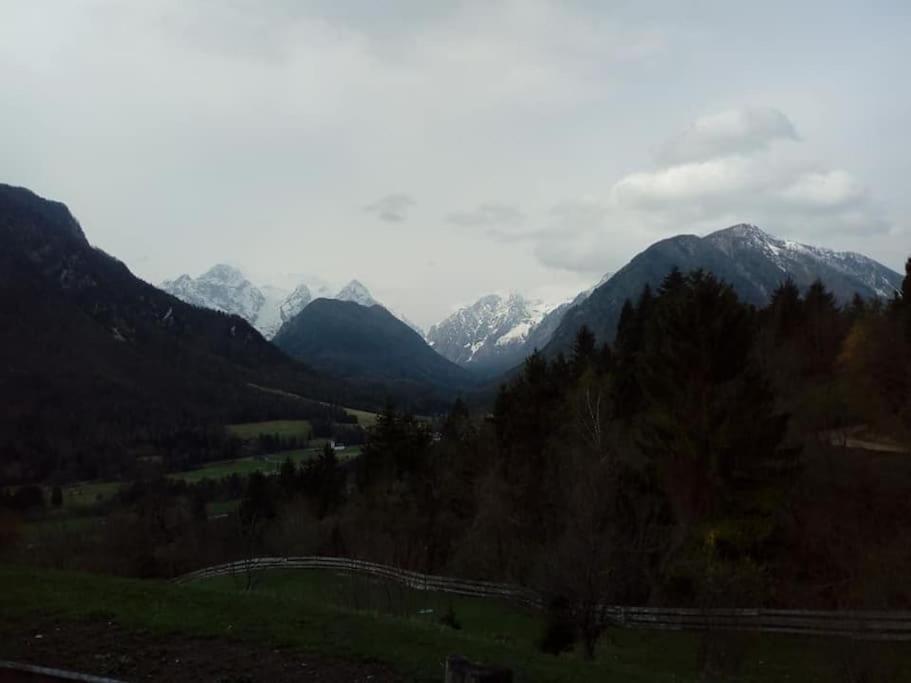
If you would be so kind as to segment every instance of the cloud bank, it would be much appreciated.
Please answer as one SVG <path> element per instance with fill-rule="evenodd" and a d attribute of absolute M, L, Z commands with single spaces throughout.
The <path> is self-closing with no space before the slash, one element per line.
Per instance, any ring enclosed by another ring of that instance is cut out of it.
<path fill-rule="evenodd" d="M 835 235 L 870 235 L 888 231 L 890 226 L 865 185 L 847 170 L 829 167 L 807 155 L 793 122 L 782 112 L 770 107 L 742 107 L 703 116 L 661 146 L 654 168 L 626 174 L 599 195 L 562 201 L 536 216 L 525 230 L 491 234 L 505 240 L 530 242 L 539 261 L 548 267 L 588 273 L 601 273 L 624 243 L 625 233 L 650 234 L 655 239 L 680 232 L 703 233 L 741 222 L 752 222 L 784 236 L 796 234 L 825 241 Z"/>

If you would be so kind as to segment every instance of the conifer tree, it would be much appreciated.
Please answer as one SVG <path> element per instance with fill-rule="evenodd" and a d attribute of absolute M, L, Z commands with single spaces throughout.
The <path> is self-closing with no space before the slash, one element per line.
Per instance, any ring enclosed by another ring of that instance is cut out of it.
<path fill-rule="evenodd" d="M 737 528 L 733 520 L 768 513 L 769 490 L 782 485 L 781 475 L 792 454 L 779 449 L 786 420 L 776 413 L 772 392 L 752 364 L 751 353 L 755 325 L 750 308 L 740 302 L 732 289 L 709 274 L 697 271 L 686 276 L 684 285 L 662 288 L 647 326 L 641 368 L 644 403 L 640 443 L 660 472 L 679 524 L 686 528 L 702 520 L 729 519 L 728 529 Z"/>

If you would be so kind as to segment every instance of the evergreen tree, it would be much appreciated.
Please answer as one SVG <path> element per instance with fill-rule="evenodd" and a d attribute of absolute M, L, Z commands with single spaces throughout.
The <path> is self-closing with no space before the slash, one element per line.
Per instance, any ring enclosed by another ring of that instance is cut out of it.
<path fill-rule="evenodd" d="M 659 288 L 658 295 L 661 298 L 666 299 L 668 296 L 673 295 L 685 289 L 687 285 L 687 279 L 681 272 L 678 267 L 674 266 L 670 272 L 664 278 Z M 701 270 L 696 272 L 702 272 Z"/>
<path fill-rule="evenodd" d="M 902 285 L 902 305 L 904 313 L 905 331 L 905 337 L 907 341 L 911 342 L 911 256 L 906 260 L 905 269 L 905 276 Z"/>
<path fill-rule="evenodd" d="M 454 402 L 445 420 L 441 430 L 441 434 L 443 438 L 457 441 L 462 440 L 472 431 L 472 427 L 470 415 L 467 404 L 459 397 Z"/>
<path fill-rule="evenodd" d="M 297 469 L 290 457 L 286 457 L 281 466 L 279 473 L 279 485 L 286 496 L 290 496 L 298 489 L 298 474 Z"/>
<path fill-rule="evenodd" d="M 803 301 L 804 317 L 801 333 L 805 362 L 805 371 L 812 375 L 830 374 L 847 331 L 847 327 L 841 316 L 835 297 L 818 278 L 808 289 Z"/>
<path fill-rule="evenodd" d="M 251 525 L 275 518 L 276 513 L 274 502 L 274 498 L 270 490 L 269 481 L 262 472 L 253 472 L 248 476 L 246 489 L 238 509 L 241 520 L 244 525 Z"/>
<path fill-rule="evenodd" d="M 342 486 L 344 482 L 344 473 L 340 470 L 337 456 L 333 447 L 327 443 L 323 448 L 318 458 L 309 461 L 302 472 L 303 489 L 305 494 L 313 501 L 316 516 L 321 519 L 338 506 L 342 498 Z"/>
<path fill-rule="evenodd" d="M 793 280 L 789 276 L 773 291 L 766 313 L 770 320 L 774 338 L 777 341 L 790 338 L 800 326 L 804 316 L 800 292 Z"/>
<path fill-rule="evenodd" d="M 596 346 L 596 340 L 594 334 L 585 324 L 578 329 L 573 346 L 572 364 L 578 373 L 594 358 Z"/>
<path fill-rule="evenodd" d="M 399 413 L 390 405 L 378 416 L 376 424 L 370 431 L 366 445 L 358 461 L 357 477 L 359 487 L 364 491 L 376 483 L 398 481 L 413 477 L 422 469 L 426 462 L 432 440 L 428 426 L 411 415 Z"/>
<path fill-rule="evenodd" d="M 911 306 L 911 256 L 906 260 L 905 267 L 905 276 L 902 285 L 902 298 L 905 306 L 907 307 Z"/>
<path fill-rule="evenodd" d="M 769 514 L 770 488 L 781 487 L 781 476 L 792 454 L 782 451 L 779 446 L 784 433 L 785 419 L 776 413 L 773 393 L 752 365 L 751 352 L 755 324 L 750 308 L 740 302 L 732 289 L 712 276 L 698 271 L 687 276 L 684 285 L 665 288 L 656 300 L 654 314 L 649 318 L 641 364 L 644 404 L 640 442 L 661 475 L 679 522 L 685 529 L 703 520 L 728 518 L 727 530 L 738 528 L 733 520 Z M 735 532 L 728 540 L 759 542 L 758 534 L 742 536 Z"/>
<path fill-rule="evenodd" d="M 60 486 L 55 485 L 52 490 L 51 499 L 51 503 L 53 507 L 58 508 L 62 506 L 63 500 L 63 495 Z"/>

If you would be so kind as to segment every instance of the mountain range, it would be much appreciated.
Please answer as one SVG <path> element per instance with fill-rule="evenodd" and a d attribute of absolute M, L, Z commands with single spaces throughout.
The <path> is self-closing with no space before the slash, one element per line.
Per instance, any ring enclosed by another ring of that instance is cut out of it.
<path fill-rule="evenodd" d="M 329 401 L 353 399 L 341 382 L 323 377 L 270 344 L 241 317 L 189 305 L 134 276 L 123 263 L 90 244 L 82 228 L 64 204 L 44 199 L 23 188 L 0 184 L 0 359 L 0 479 L 15 480 L 38 478 L 44 470 L 66 468 L 68 463 L 98 463 L 110 458 L 124 463 L 138 442 L 167 438 L 178 429 L 199 430 L 204 425 L 238 419 L 264 419 L 271 415 L 307 414 L 307 406 L 325 413 L 323 405 L 290 397 L 291 393 Z"/>
<path fill-rule="evenodd" d="M 479 377 L 493 377 L 519 363 L 533 350 L 545 346 L 567 310 L 585 300 L 597 287 L 608 279 L 609 273 L 596 285 L 580 293 L 571 300 L 555 306 L 536 300 L 531 300 L 515 292 L 505 296 L 493 294 L 482 297 L 472 304 L 461 308 L 428 330 L 427 339 L 433 349 L 449 360 L 469 369 Z"/>
<path fill-rule="evenodd" d="M 754 225 L 740 224 L 704 236 L 680 235 L 657 242 L 640 253 L 580 302 L 567 310 L 543 350 L 550 353 L 569 349 L 579 328 L 584 324 L 602 341 L 612 342 L 624 301 L 637 299 L 645 286 L 657 287 L 665 276 L 674 268 L 684 271 L 703 269 L 728 282 L 743 300 L 758 306 L 765 305 L 778 285 L 789 277 L 802 290 L 806 290 L 815 279 L 821 280 L 841 303 L 847 303 L 856 293 L 865 298 L 888 298 L 900 290 L 902 278 L 899 274 L 869 258 L 852 252 L 839 252 L 775 238 Z"/>
<path fill-rule="evenodd" d="M 217 264 L 196 278 L 186 274 L 161 283 L 161 289 L 188 303 L 200 307 L 240 316 L 256 328 L 267 339 L 272 339 L 283 325 L 317 298 L 328 298 L 344 301 L 349 301 L 365 306 L 381 305 L 372 295 L 366 286 L 357 280 L 352 280 L 334 294 L 325 284 L 312 285 L 302 282 L 291 290 L 269 285 L 255 285 L 238 268 L 224 264 Z M 421 329 L 402 316 L 397 316 L 421 335 Z"/>
<path fill-rule="evenodd" d="M 520 363 L 537 348 L 551 353 L 568 349 L 580 325 L 588 325 L 600 340 L 611 341 L 624 301 L 638 297 L 645 284 L 656 287 L 671 268 L 686 270 L 702 268 L 729 282 L 743 299 L 762 306 L 782 280 L 789 277 L 804 290 L 818 277 L 831 289 L 839 301 L 845 302 L 856 293 L 866 298 L 891 296 L 900 286 L 900 275 L 861 254 L 835 251 L 780 239 L 751 224 L 739 224 L 702 237 L 683 234 L 652 244 L 615 274 L 608 273 L 594 286 L 580 293 L 572 300 L 553 307 L 515 292 L 505 295 L 491 293 L 458 310 L 427 330 L 426 341 L 436 353 L 482 380 L 495 377 Z M 196 305 L 239 314 L 270 339 L 315 299 L 305 283 L 290 292 L 276 288 L 254 286 L 238 269 L 219 264 L 196 279 L 185 276 L 163 283 L 163 288 L 182 299 Z M 367 307 L 382 306 L 363 284 L 354 279 L 332 296 L 324 287 L 320 292 L 321 297 L 351 302 Z M 375 374 L 375 364 L 366 360 L 358 366 Z M 420 330 L 402 315 L 392 314 L 422 335 Z M 439 380 L 448 375 L 430 373 Z"/>
<path fill-rule="evenodd" d="M 426 340 L 380 303 L 355 279 L 332 296 L 315 297 L 305 282 L 292 290 L 254 285 L 236 268 L 218 264 L 198 278 L 183 276 L 164 284 L 173 295 L 136 278 L 123 263 L 92 246 L 65 205 L 41 198 L 24 189 L 0 184 L 0 349 L 9 360 L 0 377 L 0 394 L 10 407 L 2 419 L 81 420 L 98 411 L 115 422 L 150 405 L 175 415 L 241 415 L 262 402 L 262 387 L 313 398 L 380 403 L 388 396 L 434 398 L 436 405 L 514 367 L 537 348 L 551 354 L 569 349 L 579 327 L 586 324 L 601 341 L 612 341 L 624 301 L 637 298 L 645 285 L 656 287 L 671 269 L 705 269 L 731 284 L 743 300 L 762 306 L 785 277 L 804 289 L 820 278 L 842 303 L 857 294 L 867 298 L 893 296 L 901 286 L 901 276 L 868 257 L 777 239 L 754 225 L 738 225 L 704 236 L 680 235 L 652 244 L 617 272 L 565 303 L 553 308 L 517 294 L 485 296 L 431 327 Z M 275 339 L 270 344 L 253 326 Z"/>

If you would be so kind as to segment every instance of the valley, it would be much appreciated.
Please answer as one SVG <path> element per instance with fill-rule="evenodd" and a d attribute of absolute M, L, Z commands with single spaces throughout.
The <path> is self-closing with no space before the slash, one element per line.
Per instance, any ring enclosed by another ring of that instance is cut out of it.
<path fill-rule="evenodd" d="M 0 419 L 0 571 L 23 589 L 3 598 L 7 650 L 21 658 L 125 676 L 162 674 L 169 666 L 119 654 L 122 646 L 175 653 L 199 676 L 222 671 L 213 656 L 234 644 L 241 669 L 286 672 L 302 663 L 329 676 L 374 676 L 381 680 L 434 680 L 443 657 L 455 651 L 508 666 L 531 680 L 701 680 L 709 668 L 753 681 L 779 680 L 784 671 L 811 681 L 846 675 L 854 664 L 831 654 L 850 641 L 865 674 L 900 681 L 910 664 L 887 632 L 883 643 L 694 629 L 678 633 L 632 630 L 615 617 L 620 606 L 659 605 L 695 611 L 740 607 L 794 610 L 899 610 L 911 600 L 905 579 L 911 359 L 907 301 L 911 269 L 904 277 L 862 256 L 779 240 L 750 224 L 659 241 L 570 301 L 554 308 L 516 294 L 486 296 L 422 333 L 381 304 L 356 280 L 330 298 L 268 291 L 226 265 L 168 283 L 172 295 L 138 279 L 120 262 L 94 248 L 66 207 L 19 188 L 1 186 L 0 215 L 3 351 L 17 362 L 0 377 L 5 412 Z M 490 599 L 420 591 L 384 580 L 319 570 L 253 571 L 176 586 L 166 582 L 203 567 L 264 557 L 352 557 L 415 572 L 518 585 L 543 597 L 534 611 Z M 25 651 L 23 633 L 51 629 L 56 656 L 43 643 Z M 90 662 L 78 654 L 89 638 L 106 651 Z"/>

